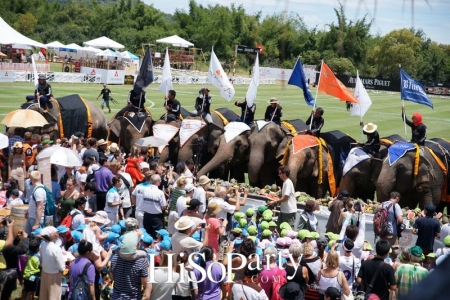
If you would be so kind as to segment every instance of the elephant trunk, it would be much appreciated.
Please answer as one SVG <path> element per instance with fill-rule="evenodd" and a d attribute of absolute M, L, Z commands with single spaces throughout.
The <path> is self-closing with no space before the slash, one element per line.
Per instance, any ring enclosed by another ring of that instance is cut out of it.
<path fill-rule="evenodd" d="M 233 158 L 234 150 L 234 143 L 230 142 L 231 143 L 226 143 L 222 140 L 217 151 L 212 159 L 205 165 L 199 170 L 198 175 L 199 176 L 205 175 L 210 172 L 214 170 L 218 167 L 223 165 L 229 162 Z"/>
<path fill-rule="evenodd" d="M 384 163 L 376 183 L 377 201 L 381 202 L 389 200 L 390 196 L 390 192 L 393 190 L 396 184 L 396 173 L 395 168 L 394 166 L 390 167 L 388 164 Z"/>
<path fill-rule="evenodd" d="M 264 163 L 264 153 L 260 151 L 262 153 L 255 153 L 255 151 L 251 151 L 250 158 L 249 156 L 248 171 L 248 175 L 249 181 L 251 185 L 259 183 L 258 182 L 261 168 Z"/>
<path fill-rule="evenodd" d="M 345 190 L 349 193 L 350 197 L 354 197 L 355 195 L 355 179 L 350 176 L 350 174 L 346 174 L 348 175 L 342 177 L 340 181 L 339 187 L 339 191 Z"/>

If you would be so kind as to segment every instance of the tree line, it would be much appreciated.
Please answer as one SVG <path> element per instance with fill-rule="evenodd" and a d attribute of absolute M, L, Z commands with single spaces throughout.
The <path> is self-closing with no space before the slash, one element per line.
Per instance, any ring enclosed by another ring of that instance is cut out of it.
<path fill-rule="evenodd" d="M 242 6 L 200 5 L 194 0 L 190 0 L 188 10 L 176 10 L 173 15 L 164 13 L 140 0 L 0 0 L 1 17 L 24 35 L 45 43 L 57 40 L 65 44 L 72 43 L 81 44 L 85 41 L 102 36 L 107 36 L 125 45 L 130 52 L 140 53 L 143 44 L 153 43 L 160 38 L 176 34 L 194 43 L 196 48 L 201 48 L 208 61 L 212 45 L 216 53 L 222 61 L 233 59 L 235 44 L 254 46 L 258 43 L 264 46 L 264 53 L 260 58 L 260 65 L 273 67 L 292 68 L 298 56 L 301 56 L 303 64 L 319 65 L 323 58 L 335 73 L 354 75 L 358 69 L 361 75 L 383 78 L 399 78 L 398 64 L 416 79 L 437 82 L 450 81 L 450 45 L 444 45 L 431 41 L 421 29 L 402 29 L 394 30 L 383 36 L 369 34 L 373 22 L 365 16 L 355 21 L 348 20 L 343 5 L 335 8 L 336 19 L 321 30 L 316 27 L 308 28 L 299 14 L 290 12 L 275 13 L 263 17 L 261 11 L 249 15 Z M 239 67 L 249 68 L 253 63 L 254 57 L 239 55 Z"/>

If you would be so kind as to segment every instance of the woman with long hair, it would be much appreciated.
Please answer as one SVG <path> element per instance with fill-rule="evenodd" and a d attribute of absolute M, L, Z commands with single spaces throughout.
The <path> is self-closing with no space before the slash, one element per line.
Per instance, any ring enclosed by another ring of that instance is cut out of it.
<path fill-rule="evenodd" d="M 27 175 L 26 170 L 26 157 L 23 151 L 23 144 L 20 142 L 15 142 L 12 148 L 12 152 L 9 157 L 8 170 L 8 180 L 14 179 L 18 181 L 19 186 L 19 190 L 24 191 L 24 180 Z"/>
<path fill-rule="evenodd" d="M 319 272 L 322 267 L 322 260 L 320 256 L 315 254 L 313 245 L 310 243 L 303 243 L 303 255 L 299 264 L 307 268 L 308 274 L 308 281 L 307 283 L 309 286 L 305 293 L 305 299 L 318 299 L 319 295 L 318 290 L 314 289 L 317 278 Z"/>
<path fill-rule="evenodd" d="M 135 185 L 143 181 L 144 177 L 144 175 L 140 172 L 139 167 L 140 149 L 139 147 L 133 146 L 131 150 L 131 154 L 126 160 L 126 167 L 125 172 L 129 174 L 130 174 L 134 184 Z"/>
<path fill-rule="evenodd" d="M 74 178 L 71 177 L 67 179 L 66 184 L 66 190 L 63 192 L 61 200 L 58 206 L 60 210 L 61 215 L 61 219 L 59 220 L 63 220 L 74 208 L 75 200 L 79 198 L 79 193 L 77 189 L 76 188 L 76 182 Z"/>
<path fill-rule="evenodd" d="M 221 281 L 220 281 L 224 275 L 220 266 L 214 263 L 214 257 L 215 255 L 213 249 L 209 246 L 204 246 L 200 252 L 200 254 L 204 254 L 205 258 L 199 256 L 199 266 L 205 270 L 210 269 L 210 276 L 201 281 L 200 280 L 202 276 L 200 272 L 195 268 L 194 273 L 198 282 L 198 292 L 197 299 L 202 300 L 211 300 L 220 299 L 220 295 L 227 295 L 226 289 L 225 278 Z M 210 264 L 212 267 L 210 268 Z"/>
<path fill-rule="evenodd" d="M 332 287 L 336 288 L 343 293 L 348 296 L 351 292 L 349 287 L 345 276 L 343 272 L 339 271 L 339 255 L 336 251 L 332 250 L 328 253 L 326 260 L 326 267 L 318 272 L 318 276 L 320 296 L 319 297 L 320 300 L 324 300 L 325 299 L 324 295 L 325 291 L 328 287 Z"/>

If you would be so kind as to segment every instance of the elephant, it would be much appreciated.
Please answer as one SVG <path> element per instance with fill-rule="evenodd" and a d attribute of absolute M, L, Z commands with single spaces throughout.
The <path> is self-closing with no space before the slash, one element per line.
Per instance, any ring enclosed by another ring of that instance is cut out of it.
<path fill-rule="evenodd" d="M 292 143 L 290 143 L 284 158 L 284 164 L 289 167 L 290 171 L 289 177 L 292 181 L 296 191 L 304 192 L 315 198 L 324 198 L 329 190 L 328 172 L 331 172 L 327 146 L 320 146 L 318 145 L 314 136 L 306 135 L 302 135 L 293 138 Z M 294 152 L 294 144 L 297 140 L 302 140 L 308 143 L 315 143 L 315 146 L 310 146 Z M 320 154 L 321 153 L 322 160 L 320 164 Z"/>
<path fill-rule="evenodd" d="M 151 114 L 146 112 L 145 113 L 139 112 L 130 111 L 130 119 L 137 120 L 140 122 L 143 122 L 142 127 L 138 125 L 141 129 L 139 132 L 134 125 L 133 126 L 127 117 L 121 116 L 114 116 L 108 124 L 110 128 L 110 133 L 108 139 L 109 141 L 118 143 L 123 149 L 125 153 L 130 153 L 133 146 L 139 138 L 150 136 L 152 133 L 152 128 L 153 122 Z"/>
<path fill-rule="evenodd" d="M 169 161 L 173 163 L 176 163 L 178 154 L 180 138 L 178 132 L 168 141 L 168 145 L 164 148 L 162 152 L 158 152 L 159 159 L 159 163 L 163 163 Z M 170 125 L 175 127 L 180 128 L 180 122 L 174 121 L 167 122 L 164 120 L 158 120 L 153 123 L 152 129 L 153 127 L 153 134 L 156 135 L 155 131 L 156 127 L 155 126 L 163 124 L 166 125 Z"/>
<path fill-rule="evenodd" d="M 346 190 L 350 197 L 366 200 L 368 199 L 373 200 L 375 197 L 375 183 L 378 178 L 381 168 L 383 159 L 386 158 L 388 152 L 389 142 L 393 143 L 396 141 L 407 141 L 400 136 L 395 134 L 387 137 L 381 138 L 381 142 L 382 144 L 379 153 L 379 157 L 370 156 L 370 158 L 360 162 L 353 167 L 341 178 L 339 186 L 339 191 Z"/>
<path fill-rule="evenodd" d="M 90 101 L 84 100 L 84 102 L 88 105 L 92 120 L 92 124 L 87 123 L 79 124 L 75 124 L 75 122 L 69 122 L 69 124 L 63 123 L 68 119 L 61 120 L 64 125 L 70 125 L 71 128 L 64 127 L 63 136 L 61 130 L 59 122 L 60 116 L 61 114 L 58 103 L 50 102 L 47 113 L 43 113 L 43 110 L 39 108 L 39 106 L 32 103 L 26 103 L 21 107 L 24 108 L 34 110 L 39 112 L 42 114 L 49 124 L 42 127 L 31 127 L 26 129 L 25 131 L 29 131 L 33 133 L 44 134 L 50 134 L 50 139 L 55 140 L 64 137 L 70 138 L 75 132 L 79 131 L 83 133 L 85 137 L 88 137 L 89 127 L 92 126 L 92 132 L 90 137 L 93 137 L 99 139 L 106 138 L 108 133 L 107 119 L 104 113 L 97 105 Z M 63 99 L 72 100 L 82 98 L 78 95 L 69 95 L 71 96 L 62 97 L 55 101 L 62 101 Z M 64 114 L 62 117 L 67 118 Z"/>
<path fill-rule="evenodd" d="M 287 143 L 293 137 L 289 130 L 284 125 L 280 126 L 272 122 L 269 123 L 261 128 L 258 124 L 262 121 L 257 121 L 256 125 L 252 127 L 251 133 L 249 137 L 250 149 L 250 153 L 248 165 L 248 176 L 250 185 L 262 187 L 266 185 L 270 185 L 276 182 L 282 184 L 277 175 L 277 169 L 280 165 L 280 161 L 284 154 Z M 310 128 L 301 120 L 287 121 L 295 126 L 295 130 L 300 131 Z"/>
<path fill-rule="evenodd" d="M 208 123 L 202 128 L 190 137 L 187 140 L 183 145 L 179 147 L 177 159 L 178 162 L 184 162 L 189 159 L 193 159 L 197 168 L 200 165 L 206 164 L 214 155 L 219 144 L 219 138 L 223 133 L 223 123 L 217 115 L 211 114 L 214 123 Z M 189 116 L 182 120 L 202 120 L 202 118 Z"/>
<path fill-rule="evenodd" d="M 423 207 L 427 204 L 432 204 L 436 206 L 439 204 L 444 184 L 447 179 L 445 174 L 429 150 L 425 147 L 421 146 L 419 149 L 419 157 L 417 175 L 414 174 L 416 150 L 414 149 L 407 152 L 404 156 L 400 158 L 394 163 L 390 165 L 388 157 L 383 161 L 380 173 L 375 184 L 377 195 L 377 201 L 382 202 L 388 200 L 391 191 L 396 191 L 401 194 L 400 205 L 402 206 L 415 207 L 418 203 Z M 446 154 L 436 153 L 438 157 Z"/>
<path fill-rule="evenodd" d="M 219 144 L 215 154 L 198 172 L 198 176 L 207 175 L 205 174 L 211 173 L 215 170 L 219 169 L 220 171 L 215 176 L 228 181 L 228 169 L 230 172 L 230 178 L 234 178 L 240 182 L 245 182 L 245 176 L 248 159 L 249 149 L 249 142 L 248 138 L 250 135 L 250 130 L 245 130 L 227 143 L 224 135 L 219 136 Z"/>

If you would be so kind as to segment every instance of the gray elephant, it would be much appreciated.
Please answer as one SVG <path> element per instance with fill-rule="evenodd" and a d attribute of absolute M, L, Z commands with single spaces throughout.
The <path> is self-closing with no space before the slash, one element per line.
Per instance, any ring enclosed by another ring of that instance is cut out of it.
<path fill-rule="evenodd" d="M 75 132 L 82 132 L 85 137 L 93 137 L 99 139 L 106 138 L 108 134 L 108 129 L 106 116 L 98 106 L 92 102 L 83 99 L 77 94 L 71 95 L 59 98 L 51 102 L 48 106 L 48 112 L 44 113 L 36 103 L 25 103 L 22 108 L 38 111 L 42 114 L 49 124 L 42 127 L 27 128 L 26 131 L 41 134 L 49 134 L 52 140 L 65 137 L 70 138 Z M 80 107 L 75 107 L 75 104 L 79 104 Z M 88 109 L 83 105 L 86 104 Z"/>
<path fill-rule="evenodd" d="M 245 182 L 245 174 L 247 171 L 247 166 L 249 151 L 249 142 L 248 138 L 250 134 L 250 128 L 245 123 L 239 122 L 233 122 L 225 127 L 225 133 L 229 127 L 234 125 L 242 127 L 242 132 L 230 140 L 226 135 L 227 133 L 224 134 L 219 137 L 219 144 L 215 155 L 199 170 L 198 175 L 199 176 L 205 175 L 216 170 L 220 171 L 209 177 L 220 178 L 227 180 L 230 178 L 234 178 L 240 182 Z"/>
<path fill-rule="evenodd" d="M 130 153 L 131 149 L 139 138 L 150 136 L 152 133 L 152 126 L 153 122 L 151 114 L 145 111 L 129 111 L 123 116 L 114 116 L 112 120 L 108 124 L 110 128 L 110 133 L 108 139 L 109 141 L 118 143 L 124 149 L 125 153 Z"/>
<path fill-rule="evenodd" d="M 152 129 L 154 136 L 165 139 L 164 135 L 168 135 L 169 140 L 167 146 L 160 153 L 158 149 L 159 162 L 162 163 L 169 161 L 176 164 L 178 155 L 179 143 L 180 140 L 179 135 L 180 122 L 176 121 L 170 121 L 168 122 L 163 120 L 159 120 L 153 123 Z M 168 130 L 163 129 L 168 125 Z"/>
<path fill-rule="evenodd" d="M 407 141 L 400 136 L 396 134 L 386 137 L 380 139 L 382 145 L 381 146 L 378 159 L 370 155 L 369 158 L 358 163 L 352 167 L 344 174 L 340 181 L 339 190 L 346 190 L 349 194 L 350 197 L 366 200 L 368 199 L 373 200 L 376 192 L 375 185 L 381 170 L 383 160 L 386 158 L 389 145 L 397 141 Z"/>
<path fill-rule="evenodd" d="M 266 185 L 270 185 L 276 182 L 281 183 L 277 175 L 277 169 L 283 156 L 288 142 L 293 136 L 285 125 L 279 126 L 272 122 L 268 123 L 263 126 L 263 122 L 257 120 L 257 124 L 253 126 L 249 137 L 250 149 L 250 155 L 248 165 L 248 175 L 249 181 L 252 186 L 257 186 L 261 187 Z M 293 120 L 288 122 L 293 125 L 296 131 L 300 131 L 310 128 L 301 120 Z"/>
<path fill-rule="evenodd" d="M 443 170 L 431 152 L 425 147 L 420 147 L 418 151 L 419 156 L 416 156 L 417 152 L 416 147 L 406 153 L 406 154 L 390 165 L 389 157 L 383 161 L 380 173 L 378 179 L 375 183 L 377 194 L 377 201 L 382 202 L 388 200 L 391 191 L 397 191 L 401 193 L 400 206 L 414 207 L 419 203 L 422 207 L 430 202 L 436 206 L 439 204 L 445 180 L 447 180 Z M 445 155 L 438 152 L 437 156 Z M 393 148 L 396 144 L 390 147 Z"/>

